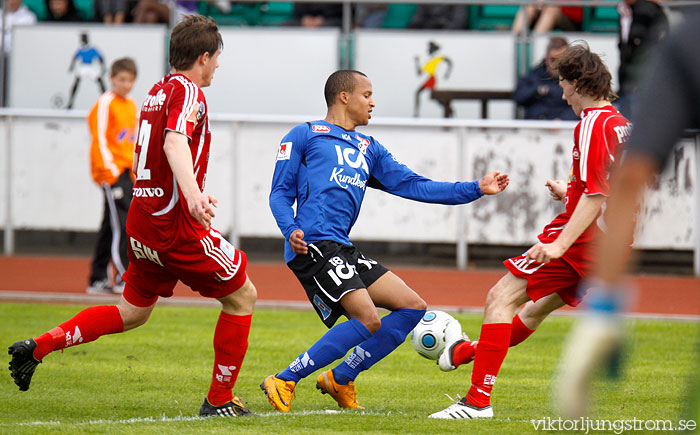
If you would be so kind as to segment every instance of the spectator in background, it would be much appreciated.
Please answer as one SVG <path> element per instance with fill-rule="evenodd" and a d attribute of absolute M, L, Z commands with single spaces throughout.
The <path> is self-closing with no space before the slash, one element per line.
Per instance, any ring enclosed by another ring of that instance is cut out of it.
<path fill-rule="evenodd" d="M 573 31 L 580 30 L 583 19 L 583 7 L 557 6 L 550 5 L 540 6 L 533 4 L 521 7 L 515 18 L 512 28 L 513 33 L 520 34 L 525 26 L 532 29 L 534 33 L 547 33 L 554 29 L 566 31 Z"/>
<path fill-rule="evenodd" d="M 295 3 L 294 8 L 294 18 L 290 24 L 295 25 L 299 25 L 303 27 L 327 27 L 340 26 L 342 22 L 342 4 L 324 3 Z"/>
<path fill-rule="evenodd" d="M 148 23 L 152 24 L 159 23 L 170 24 L 170 20 L 171 12 L 169 4 L 167 0 L 140 0 L 132 12 L 134 18 L 134 22 L 139 23 Z M 173 25 L 178 24 L 186 15 L 198 14 L 198 8 L 197 1 L 185 0 L 175 0 L 176 8 L 175 12 L 176 16 L 176 21 Z"/>
<path fill-rule="evenodd" d="M 363 28 L 382 28 L 386 17 L 388 8 L 386 4 L 365 3 L 356 5 L 354 14 L 356 27 Z"/>
<path fill-rule="evenodd" d="M 5 14 L 5 25 L 2 44 L 4 45 L 2 54 L 5 58 L 3 64 L 3 73 L 2 94 L 0 100 L 0 104 L 4 107 L 6 99 L 7 91 L 8 61 L 11 49 L 11 40 L 12 30 L 15 25 L 31 25 L 37 23 L 37 16 L 25 6 L 21 0 L 5 0 L 6 10 L 0 9 L 0 14 Z"/>
<path fill-rule="evenodd" d="M 620 24 L 619 39 L 620 63 L 618 72 L 620 88 L 618 93 L 619 97 L 618 104 L 619 110 L 628 118 L 632 117 L 631 109 L 633 105 L 633 100 L 638 86 L 654 47 L 667 33 L 669 27 L 667 18 L 658 0 L 624 0 L 618 4 L 618 10 L 620 17 Z"/>
<path fill-rule="evenodd" d="M 546 55 L 540 64 L 518 80 L 517 86 L 513 96 L 514 101 L 525 109 L 524 119 L 552 120 L 556 119 L 565 120 L 577 120 L 578 118 L 567 102 L 562 99 L 562 90 L 558 82 L 558 77 L 553 68 L 554 63 L 566 50 L 568 46 L 567 40 L 562 37 L 552 37 L 547 47 Z"/>
<path fill-rule="evenodd" d="M 453 30 L 466 29 L 467 19 L 467 10 L 465 5 L 435 5 L 419 4 L 412 18 L 408 28 L 413 29 L 446 29 Z"/>
<path fill-rule="evenodd" d="M 76 22 L 83 21 L 78 14 L 77 10 L 72 0 L 45 0 L 47 8 L 48 14 L 46 21 L 57 22 Z"/>
<path fill-rule="evenodd" d="M 126 224 L 127 214 L 132 197 L 133 181 L 132 169 L 136 139 L 138 114 L 136 104 L 129 96 L 137 76 L 136 63 L 128 57 L 115 60 L 111 66 L 110 81 L 112 88 L 101 95 L 89 113 L 87 120 L 92 138 L 90 150 L 91 170 L 94 181 L 102 188 L 104 196 L 104 205 L 103 218 L 98 235 L 91 266 L 91 271 L 87 293 L 122 293 L 124 285 L 122 277 L 128 266 Z M 118 273 L 113 288 L 108 277 L 108 269 L 111 261 Z"/>
<path fill-rule="evenodd" d="M 128 16 L 129 6 L 127 0 L 94 0 L 95 20 L 110 24 L 123 24 Z"/>
<path fill-rule="evenodd" d="M 9 56 L 11 47 L 11 37 L 13 25 L 29 25 L 37 23 L 37 16 L 25 6 L 21 0 L 5 0 L 6 10 L 4 11 L 0 7 L 0 14 L 5 13 L 4 43 L 4 54 Z"/>

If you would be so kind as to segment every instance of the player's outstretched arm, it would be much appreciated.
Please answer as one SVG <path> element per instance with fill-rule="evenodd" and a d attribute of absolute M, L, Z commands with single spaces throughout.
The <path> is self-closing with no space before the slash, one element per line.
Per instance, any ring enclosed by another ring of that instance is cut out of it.
<path fill-rule="evenodd" d="M 501 192 L 507 187 L 509 183 L 509 179 L 508 174 L 501 174 L 497 171 L 495 171 L 487 174 L 479 180 L 479 187 L 483 194 L 490 195 L 496 194 Z"/>
<path fill-rule="evenodd" d="M 189 149 L 187 137 L 177 132 L 169 131 L 166 135 L 164 150 L 173 173 L 182 192 L 188 207 L 190 214 L 208 231 L 212 219 L 215 215 L 213 207 L 218 206 L 218 201 L 212 196 L 203 194 L 200 189 L 194 176 L 192 157 Z"/>

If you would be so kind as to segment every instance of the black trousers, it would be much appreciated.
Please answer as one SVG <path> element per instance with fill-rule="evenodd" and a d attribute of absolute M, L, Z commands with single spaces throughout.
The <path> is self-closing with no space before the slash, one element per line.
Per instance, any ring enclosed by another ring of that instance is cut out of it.
<path fill-rule="evenodd" d="M 113 185 L 102 183 L 105 201 L 103 218 L 99 232 L 92 261 L 90 277 L 90 284 L 98 281 L 107 279 L 110 260 L 114 265 L 118 274 L 117 283 L 128 267 L 127 248 L 126 223 L 128 211 L 132 198 L 133 183 L 131 179 L 129 170 L 125 170 Z"/>

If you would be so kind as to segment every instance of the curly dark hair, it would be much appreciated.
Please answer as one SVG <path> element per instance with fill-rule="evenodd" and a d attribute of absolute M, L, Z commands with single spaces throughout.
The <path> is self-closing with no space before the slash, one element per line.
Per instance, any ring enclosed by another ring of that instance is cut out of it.
<path fill-rule="evenodd" d="M 603 100 L 613 101 L 618 98 L 611 88 L 612 76 L 607 67 L 598 54 L 591 52 L 589 46 L 584 42 L 576 42 L 569 45 L 566 51 L 554 62 L 553 67 L 557 72 L 560 77 L 571 82 L 576 81 L 575 88 L 579 94 L 590 96 L 598 100 Z"/>

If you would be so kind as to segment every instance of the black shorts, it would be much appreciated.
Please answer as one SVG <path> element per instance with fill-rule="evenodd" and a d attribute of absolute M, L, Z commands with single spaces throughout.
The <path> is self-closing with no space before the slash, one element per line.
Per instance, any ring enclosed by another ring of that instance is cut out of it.
<path fill-rule="evenodd" d="M 346 245 L 333 241 L 322 241 L 308 245 L 308 255 L 297 255 L 287 266 L 292 270 L 304 288 L 309 299 L 317 313 L 327 327 L 331 328 L 340 316 L 344 315 L 345 311 L 340 303 L 341 298 L 350 291 L 361 288 L 367 288 L 389 270 L 376 261 L 365 257 L 358 249 L 351 245 Z"/>

